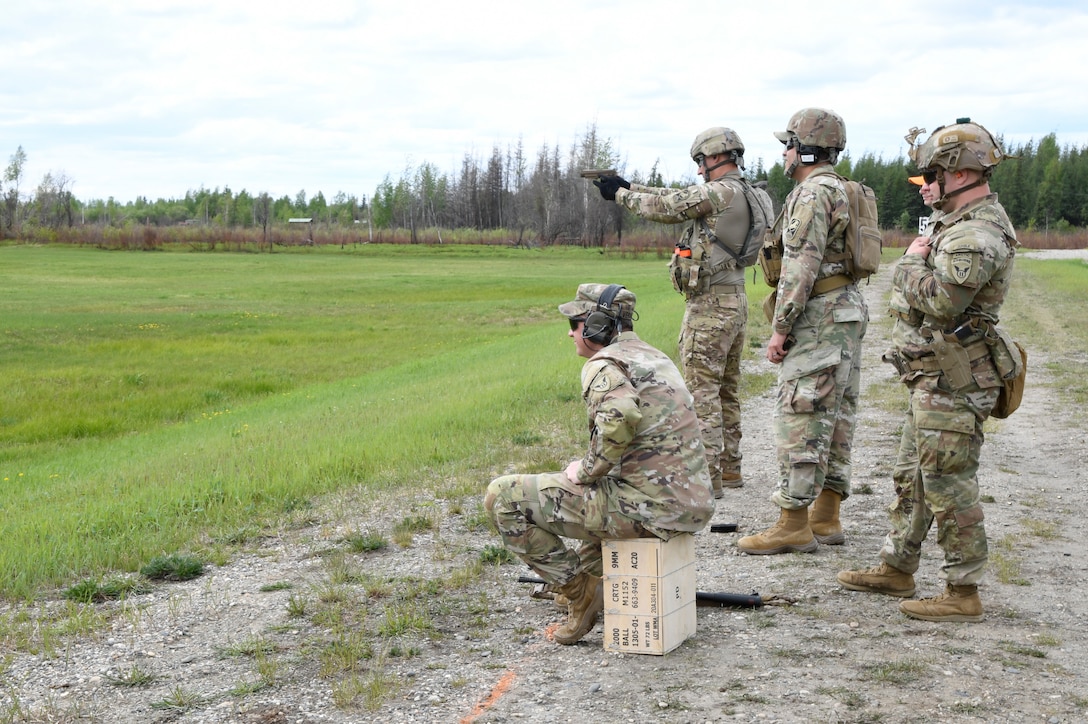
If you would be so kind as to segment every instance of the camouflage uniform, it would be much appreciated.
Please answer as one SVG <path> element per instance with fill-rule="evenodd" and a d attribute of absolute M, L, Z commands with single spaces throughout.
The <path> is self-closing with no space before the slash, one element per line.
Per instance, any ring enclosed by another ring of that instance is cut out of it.
<path fill-rule="evenodd" d="M 675 365 L 666 355 L 640 340 L 634 332 L 627 331 L 587 361 L 582 370 L 582 389 L 588 415 L 590 442 L 577 474 L 579 483 L 572 483 L 564 472 L 503 476 L 491 482 L 487 494 L 493 520 L 506 546 L 549 583 L 564 584 L 583 571 L 601 575 L 600 545 L 584 546 L 578 551 L 567 547 L 560 536 L 591 541 L 655 536 L 664 539 L 702 529 L 712 517 L 714 507 L 702 443 L 691 397 Z"/>
<path fill-rule="evenodd" d="M 730 255 L 708 237 L 708 230 L 715 230 L 721 240 L 738 249 L 749 231 L 750 213 L 741 185 L 742 172 L 733 169 L 718 179 L 679 190 L 650 187 L 633 184 L 630 190 L 618 189 L 615 201 L 648 220 L 669 224 L 687 223 L 677 246 L 692 249 L 693 260 L 703 266 L 698 285 L 694 290 L 684 289 L 687 301 L 678 344 L 680 362 L 686 384 L 693 396 L 700 424 L 712 486 L 716 492 L 721 489 L 723 472 L 729 479 L 740 480 L 742 455 L 741 450 L 740 360 L 744 346 L 748 309 L 743 270 Z"/>
<path fill-rule="evenodd" d="M 773 331 L 791 335 L 795 340 L 779 370 L 774 427 L 779 461 L 780 483 L 770 498 L 783 510 L 807 508 L 825 487 L 845 498 L 850 495 L 851 450 L 860 385 L 862 340 L 867 329 L 868 311 L 862 294 L 854 282 L 821 293 L 822 286 L 846 273 L 844 263 L 826 261 L 845 252 L 844 232 L 849 221 L 844 183 L 830 165 L 817 166 L 787 197 L 782 218 L 783 259 L 772 324 Z"/>
<path fill-rule="evenodd" d="M 984 423 L 997 400 L 1002 383 L 983 337 L 996 321 L 1009 287 L 1017 243 L 1013 227 L 994 193 L 948 214 L 936 214 L 929 230 L 931 250 L 928 256 L 905 254 L 894 268 L 890 311 L 899 318 L 893 330 L 893 347 L 884 358 L 897 366 L 911 395 L 893 475 L 897 498 L 889 510 L 892 527 L 879 554 L 884 561 L 901 572 L 914 573 L 918 569 L 921 545 L 933 521 L 937 520 L 937 540 L 946 557 L 939 576 L 954 585 L 976 585 L 984 571 L 988 554 L 977 478 Z M 933 336 L 951 332 L 968 321 L 971 327 L 954 342 L 966 348 L 971 367 L 967 386 L 956 389 L 935 363 L 932 348 Z"/>

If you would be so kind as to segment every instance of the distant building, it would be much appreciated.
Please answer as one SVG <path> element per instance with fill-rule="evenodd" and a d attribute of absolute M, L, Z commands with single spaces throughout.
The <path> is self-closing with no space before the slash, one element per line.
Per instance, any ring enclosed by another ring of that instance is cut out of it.
<path fill-rule="evenodd" d="M 288 218 L 288 224 L 305 224 L 309 225 L 307 236 L 303 241 L 304 244 L 312 245 L 314 244 L 313 237 L 313 218 L 311 217 Z"/>

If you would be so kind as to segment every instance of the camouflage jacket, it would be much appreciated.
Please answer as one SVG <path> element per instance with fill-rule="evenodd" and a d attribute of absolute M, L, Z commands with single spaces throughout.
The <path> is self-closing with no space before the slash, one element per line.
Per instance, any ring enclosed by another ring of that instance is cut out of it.
<path fill-rule="evenodd" d="M 781 232 L 783 247 L 782 269 L 777 288 L 777 298 L 772 326 L 775 331 L 788 334 L 797 318 L 804 310 L 817 280 L 845 273 L 846 269 L 842 262 L 827 262 L 826 257 L 844 253 L 846 246 L 844 234 L 849 220 L 847 196 L 843 180 L 829 164 L 817 167 L 787 195 L 776 233 Z"/>
<path fill-rule="evenodd" d="M 671 224 L 686 223 L 677 246 L 687 246 L 704 258 L 709 256 L 710 262 L 703 267 L 715 270 L 708 281 L 709 285 L 744 284 L 743 268 L 738 270 L 734 258 L 707 237 L 707 230 L 713 231 L 724 242 L 738 249 L 747 235 L 750 224 L 750 211 L 739 181 L 742 177 L 740 170 L 733 170 L 715 180 L 681 189 L 650 187 L 633 183 L 630 190 L 621 188 L 617 192 L 615 201 L 642 217 L 655 222 Z"/>
<path fill-rule="evenodd" d="M 889 308 L 899 318 L 893 330 L 893 347 L 910 357 L 917 357 L 929 351 L 929 338 L 922 332 L 925 328 L 949 332 L 968 319 L 996 324 L 1011 281 L 1016 249 L 1019 245 L 1012 224 L 994 193 L 971 202 L 962 208 L 936 218 L 929 230 L 931 250 L 925 258 L 918 254 L 905 254 L 894 267 Z"/>
<path fill-rule="evenodd" d="M 585 363 L 582 372 L 582 389 L 588 415 L 590 443 L 577 474 L 581 484 L 598 484 L 622 514 L 643 523 L 649 530 L 695 531 L 704 527 L 713 514 L 714 504 L 702 440 L 692 398 L 676 366 L 667 355 L 640 340 L 634 332 L 622 332 L 616 340 Z"/>

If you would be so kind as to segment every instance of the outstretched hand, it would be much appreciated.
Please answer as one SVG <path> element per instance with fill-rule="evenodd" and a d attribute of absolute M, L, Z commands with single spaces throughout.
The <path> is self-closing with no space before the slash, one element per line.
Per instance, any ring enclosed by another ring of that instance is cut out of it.
<path fill-rule="evenodd" d="M 603 176 L 593 181 L 594 185 L 598 188 L 603 199 L 610 201 L 615 201 L 616 194 L 619 188 L 630 189 L 630 183 L 619 176 Z"/>

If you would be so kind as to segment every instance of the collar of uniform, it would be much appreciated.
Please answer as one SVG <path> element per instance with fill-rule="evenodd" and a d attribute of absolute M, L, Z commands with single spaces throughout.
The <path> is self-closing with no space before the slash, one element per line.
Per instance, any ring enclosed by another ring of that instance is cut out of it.
<path fill-rule="evenodd" d="M 834 166 L 828 163 L 822 163 L 815 166 L 806 178 L 806 181 L 820 175 L 827 175 L 840 176 L 835 170 Z"/>
<path fill-rule="evenodd" d="M 997 195 L 992 193 L 971 201 L 962 207 L 946 214 L 940 220 L 941 226 L 946 227 L 971 217 L 972 213 L 981 207 L 997 202 Z"/>

